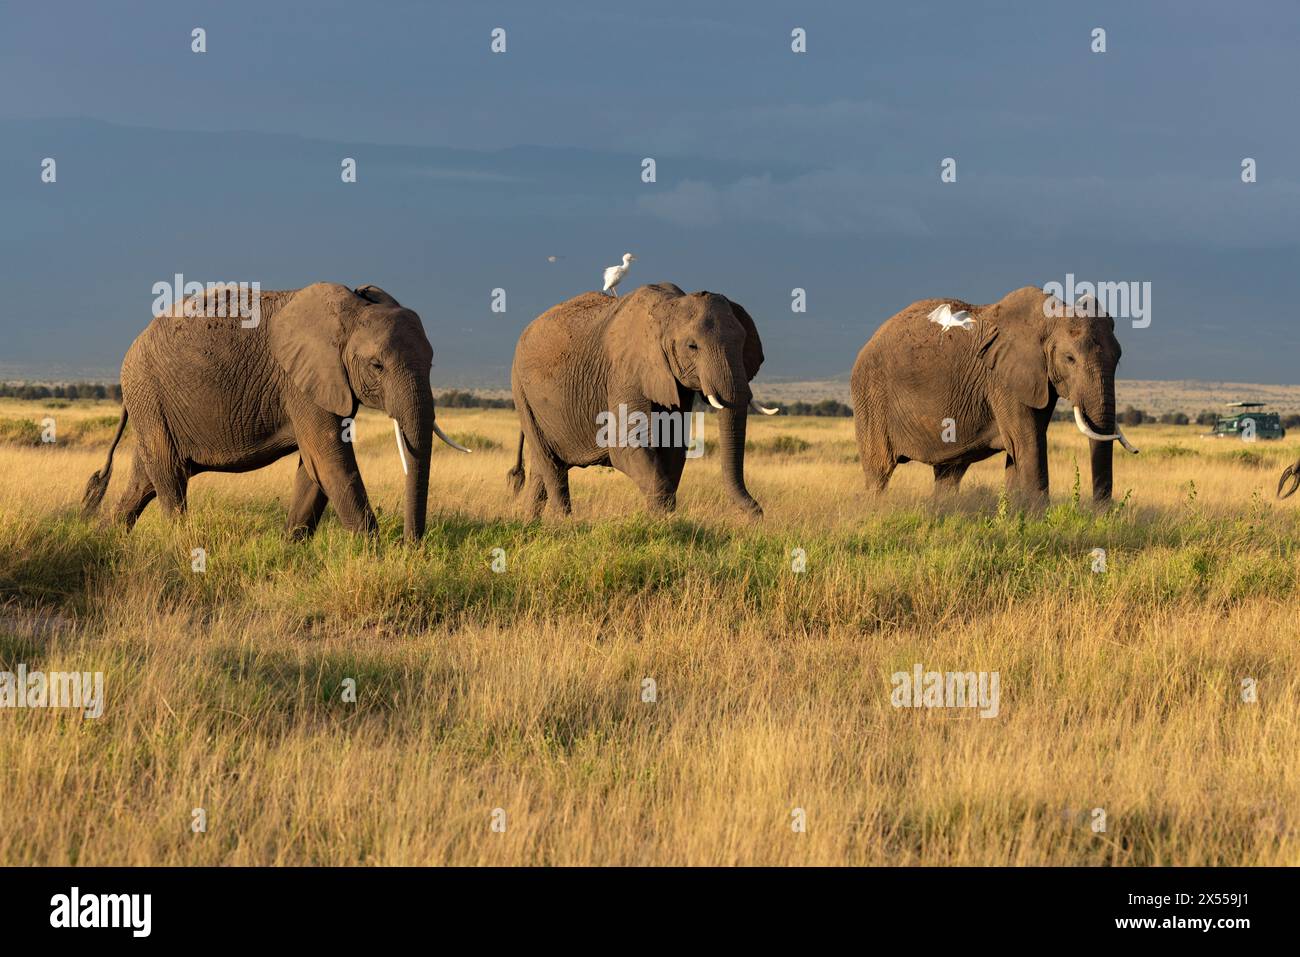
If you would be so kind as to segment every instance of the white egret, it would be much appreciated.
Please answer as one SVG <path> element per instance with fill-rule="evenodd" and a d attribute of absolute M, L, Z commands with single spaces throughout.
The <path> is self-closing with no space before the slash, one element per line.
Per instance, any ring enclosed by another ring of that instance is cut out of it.
<path fill-rule="evenodd" d="M 606 268 L 604 272 L 604 283 L 602 291 L 617 297 L 616 288 L 628 271 L 632 262 L 636 261 L 636 257 L 630 253 L 625 253 L 622 259 L 622 264 Z"/>
<path fill-rule="evenodd" d="M 953 313 L 950 304 L 945 303 L 934 310 L 929 314 L 929 321 L 940 325 L 942 330 L 958 327 L 969 331 L 973 326 L 975 321 L 968 311 L 963 310 Z"/>

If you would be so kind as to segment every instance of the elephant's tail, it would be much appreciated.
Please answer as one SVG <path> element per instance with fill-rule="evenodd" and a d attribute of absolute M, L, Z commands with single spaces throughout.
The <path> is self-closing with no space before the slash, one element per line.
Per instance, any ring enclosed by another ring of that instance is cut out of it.
<path fill-rule="evenodd" d="M 105 496 L 112 472 L 113 456 L 126 427 L 128 416 L 127 408 L 124 403 L 117 431 L 108 451 L 107 459 L 103 469 L 94 473 L 87 482 L 82 501 L 83 514 L 89 516 L 97 510 Z"/>
<path fill-rule="evenodd" d="M 523 453 L 525 437 L 522 430 L 519 437 L 516 462 L 515 467 L 507 473 L 507 482 L 513 494 L 517 495 L 522 488 L 525 480 L 525 474 Z"/>
<path fill-rule="evenodd" d="M 1297 462 L 1286 469 L 1279 480 L 1277 490 L 1277 496 L 1280 498 L 1286 498 L 1295 493 L 1300 486 L 1300 461 Z M 1283 492 L 1284 487 L 1289 479 L 1291 480 L 1290 488 Z"/>

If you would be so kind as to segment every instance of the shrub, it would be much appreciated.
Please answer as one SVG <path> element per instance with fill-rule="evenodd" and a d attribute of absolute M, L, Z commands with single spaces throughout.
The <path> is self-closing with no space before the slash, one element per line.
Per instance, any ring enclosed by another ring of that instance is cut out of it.
<path fill-rule="evenodd" d="M 513 398 L 491 398 L 479 396 L 465 390 L 450 390 L 439 395 L 435 400 L 435 405 L 447 408 L 499 408 L 514 409 Z"/>
<path fill-rule="evenodd" d="M 1150 449 L 1149 453 L 1153 458 L 1173 459 L 1200 455 L 1197 450 L 1183 446 L 1169 444 Z"/>
<path fill-rule="evenodd" d="M 828 398 L 815 403 L 799 401 L 783 404 L 779 414 L 820 417 L 852 417 L 853 411 L 851 407 L 839 401 Z"/>
<path fill-rule="evenodd" d="M 746 453 L 786 455 L 802 453 L 811 448 L 811 443 L 803 439 L 790 435 L 779 435 L 769 439 L 758 441 L 746 441 Z"/>
<path fill-rule="evenodd" d="M 24 446 L 41 446 L 41 428 L 35 421 L 28 419 L 5 419 L 0 421 L 0 442 Z"/>

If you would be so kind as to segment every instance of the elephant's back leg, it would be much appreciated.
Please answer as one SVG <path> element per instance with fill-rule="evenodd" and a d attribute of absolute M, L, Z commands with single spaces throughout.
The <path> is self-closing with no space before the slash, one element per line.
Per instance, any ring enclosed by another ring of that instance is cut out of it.
<path fill-rule="evenodd" d="M 290 507 L 286 528 L 287 534 L 294 539 L 303 539 L 313 534 L 328 503 L 328 498 L 324 490 L 310 475 L 303 461 L 300 457 L 294 483 L 293 497 Z"/>
<path fill-rule="evenodd" d="M 896 464 L 896 459 L 889 443 L 884 412 L 871 401 L 871 396 L 865 385 L 854 382 L 853 390 L 855 434 L 867 489 L 873 492 L 881 492 L 886 488 Z"/>
<path fill-rule="evenodd" d="M 553 510 L 563 516 L 571 515 L 572 511 L 569 480 L 569 469 L 565 464 L 555 462 L 553 472 L 543 472 L 543 481 L 545 485 L 548 499 Z"/>
<path fill-rule="evenodd" d="M 152 492 L 138 508 L 142 509 L 151 497 L 156 496 L 161 506 L 170 514 L 182 513 L 186 510 L 189 473 L 168 427 L 166 411 L 160 396 L 151 385 L 141 386 L 133 382 L 128 393 L 128 382 L 123 382 L 123 400 L 127 407 L 136 432 L 133 469 L 133 483 L 138 468 L 146 476 Z"/>
<path fill-rule="evenodd" d="M 547 499 L 546 489 L 538 468 L 531 467 L 522 491 L 522 498 L 528 518 L 538 518 L 544 509 Z"/>
<path fill-rule="evenodd" d="M 141 435 L 139 444 L 147 445 L 144 457 L 144 465 L 161 507 L 170 514 L 183 514 L 187 507 L 187 490 L 189 474 L 164 420 L 159 426 L 150 430 L 147 436 Z"/>
<path fill-rule="evenodd" d="M 564 514 L 571 512 L 566 466 L 556 460 L 547 450 L 546 442 L 530 406 L 516 363 L 516 368 L 512 374 L 512 388 L 523 441 L 523 460 L 525 464 L 522 491 L 522 498 L 527 516 L 534 519 L 541 515 L 549 500 L 554 502 L 556 508 Z"/>
<path fill-rule="evenodd" d="M 527 474 L 523 495 L 530 517 L 537 517 L 548 503 L 553 510 L 562 516 L 572 514 L 567 465 L 557 460 L 535 442 L 527 442 L 528 461 Z"/>
<path fill-rule="evenodd" d="M 156 493 L 139 452 L 137 444 L 137 451 L 133 458 L 132 467 L 127 483 L 119 497 L 114 512 L 114 518 L 124 524 L 129 532 Z"/>

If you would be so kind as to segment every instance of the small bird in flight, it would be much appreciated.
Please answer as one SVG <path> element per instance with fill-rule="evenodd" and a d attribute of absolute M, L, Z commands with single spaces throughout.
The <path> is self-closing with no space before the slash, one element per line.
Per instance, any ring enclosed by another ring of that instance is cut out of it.
<path fill-rule="evenodd" d="M 975 321 L 968 311 L 963 310 L 953 313 L 950 305 L 945 303 L 931 312 L 928 317 L 930 322 L 940 325 L 942 330 L 946 330 L 957 327 L 967 330 L 972 328 Z"/>
<path fill-rule="evenodd" d="M 556 255 L 547 255 L 547 261 L 551 263 L 555 263 L 555 262 L 564 257 Z"/>
<path fill-rule="evenodd" d="M 604 272 L 604 285 L 602 291 L 617 297 L 616 288 L 629 270 L 631 262 L 636 261 L 636 257 L 629 253 L 625 253 L 622 260 L 622 264 L 606 268 Z"/>

